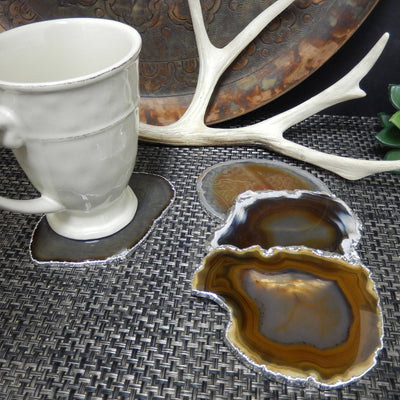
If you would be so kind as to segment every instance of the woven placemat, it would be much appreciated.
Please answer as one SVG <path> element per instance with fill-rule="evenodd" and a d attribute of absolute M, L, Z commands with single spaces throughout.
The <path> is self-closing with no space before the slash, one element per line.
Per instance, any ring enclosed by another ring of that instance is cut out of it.
<path fill-rule="evenodd" d="M 72 267 L 35 266 L 29 258 L 29 244 L 32 233 L 40 217 L 0 211 L 0 399 L 152 399 L 156 400 L 167 399 L 297 399 L 400 399 L 400 311 L 400 175 L 386 173 L 351 182 L 323 170 L 256 147 L 168 147 L 140 143 L 136 170 L 162 175 L 174 185 L 177 197 L 169 210 L 147 238 L 127 259 L 92 266 Z M 377 365 L 357 382 L 339 389 L 323 390 L 311 387 L 298 387 L 290 383 L 263 377 L 237 359 L 223 339 L 228 318 L 226 311 L 214 303 L 192 295 L 191 279 L 205 254 L 205 241 L 219 223 L 202 208 L 196 192 L 196 180 L 204 169 L 218 162 L 243 158 L 260 158 L 280 160 L 307 170 L 325 182 L 334 194 L 343 199 L 357 213 L 364 225 L 363 236 L 358 251 L 365 265 L 370 268 L 381 300 L 384 318 L 384 349 L 380 352 Z M 378 128 L 378 121 L 374 118 L 315 116 L 289 130 L 287 137 L 298 142 L 327 152 L 363 158 L 381 158 L 374 136 Z M 10 151 L 1 148 L 0 194 L 20 198 L 31 198 L 36 194 L 20 170 Z"/>

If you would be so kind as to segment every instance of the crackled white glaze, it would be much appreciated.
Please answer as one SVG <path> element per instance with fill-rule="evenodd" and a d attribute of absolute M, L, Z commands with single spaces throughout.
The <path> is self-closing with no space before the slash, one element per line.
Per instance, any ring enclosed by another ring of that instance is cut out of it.
<path fill-rule="evenodd" d="M 37 199 L 23 201 L 0 198 L 0 207 L 21 212 L 47 213 L 48 222 L 57 233 L 75 239 L 89 239 L 103 237 L 114 233 L 130 222 L 136 212 L 137 200 L 127 185 L 134 167 L 137 151 L 139 94 L 138 87 L 138 56 L 141 45 L 141 37 L 132 27 L 113 21 L 84 18 L 74 18 L 37 23 L 10 30 L 0 35 L 0 52 L 7 55 L 0 67 L 0 126 L 3 131 L 2 144 L 13 149 L 18 161 L 28 177 L 42 195 Z"/>

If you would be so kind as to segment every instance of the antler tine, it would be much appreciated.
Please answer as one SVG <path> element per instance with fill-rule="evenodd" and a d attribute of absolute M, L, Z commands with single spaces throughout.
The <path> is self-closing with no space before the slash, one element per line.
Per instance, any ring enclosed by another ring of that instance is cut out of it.
<path fill-rule="evenodd" d="M 222 48 L 216 48 L 211 42 L 207 34 L 202 15 L 202 11 L 199 0 L 188 0 L 190 10 L 195 34 L 197 47 L 200 55 L 200 62 L 213 62 L 217 61 L 225 68 L 220 68 L 218 72 L 220 77 L 225 70 L 248 44 L 257 37 L 257 36 L 270 22 L 280 14 L 291 4 L 296 0 L 278 0 L 268 7 L 248 24 L 242 31 L 237 34 L 235 38 Z M 219 60 L 213 60 L 208 51 L 216 51 L 219 56 Z"/>
<path fill-rule="evenodd" d="M 199 57 L 199 73 L 197 85 L 194 96 L 188 108 L 184 114 L 176 124 L 182 128 L 187 125 L 194 126 L 198 129 L 204 125 L 205 114 L 211 97 L 218 81 L 223 73 L 246 46 L 277 16 L 291 4 L 295 0 L 277 0 L 275 3 L 268 7 L 260 14 L 230 42 L 224 48 L 218 48 L 212 44 L 208 36 L 204 22 L 200 1 L 198 0 L 188 0 Z"/>
<path fill-rule="evenodd" d="M 277 141 L 268 141 L 268 147 L 278 152 L 320 167 L 324 169 L 332 172 L 348 180 L 355 180 L 363 178 L 373 174 L 400 169 L 400 161 L 390 161 L 370 160 L 358 159 L 334 155 L 311 149 L 282 138 Z"/>
<path fill-rule="evenodd" d="M 375 64 L 382 53 L 389 39 L 389 34 L 385 33 L 362 60 L 348 73 L 341 79 L 320 93 L 297 106 L 287 111 L 272 117 L 257 124 L 252 129 L 266 128 L 270 129 L 274 126 L 273 131 L 278 135 L 297 123 L 304 120 L 312 115 L 332 106 L 338 103 L 366 96 L 366 93 L 360 87 L 360 81 L 365 77 Z"/>
<path fill-rule="evenodd" d="M 204 122 L 205 112 L 214 89 L 219 79 L 224 72 L 240 53 L 268 24 L 288 7 L 295 0 L 278 0 L 273 4 L 268 7 L 254 19 L 231 41 L 224 48 L 218 48 L 212 44 L 207 34 L 201 7 L 199 0 L 188 0 L 190 10 L 199 54 L 200 66 L 198 84 L 202 85 L 197 92 L 202 96 L 202 105 L 204 111 L 201 116 Z M 194 98 L 192 104 L 196 102 L 197 98 Z M 207 93 L 206 97 L 204 93 Z"/>
<path fill-rule="evenodd" d="M 234 60 L 247 45 L 256 38 L 259 33 L 275 18 L 279 15 L 296 0 L 278 0 L 267 8 L 255 18 L 230 42 L 223 48 L 227 55 L 227 62 L 232 63 Z"/>

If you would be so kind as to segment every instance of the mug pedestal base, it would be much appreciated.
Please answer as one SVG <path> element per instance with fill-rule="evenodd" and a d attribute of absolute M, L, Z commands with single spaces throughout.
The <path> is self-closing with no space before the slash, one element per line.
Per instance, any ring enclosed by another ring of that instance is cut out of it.
<path fill-rule="evenodd" d="M 56 233 L 69 239 L 82 240 L 87 240 L 98 239 L 109 236 L 119 231 L 131 222 L 135 215 L 137 209 L 138 203 L 136 196 L 130 187 L 128 186 L 117 200 L 107 205 L 89 212 L 73 211 L 63 211 L 45 215 L 50 226 Z"/>

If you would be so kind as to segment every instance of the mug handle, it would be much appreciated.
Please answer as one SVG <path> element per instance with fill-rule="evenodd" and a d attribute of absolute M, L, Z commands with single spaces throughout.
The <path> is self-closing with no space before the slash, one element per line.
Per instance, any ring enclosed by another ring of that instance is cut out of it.
<path fill-rule="evenodd" d="M 63 210 L 65 207 L 49 197 L 42 195 L 41 197 L 29 200 L 19 200 L 11 199 L 0 196 L 0 209 L 4 209 L 24 213 L 49 213 Z M 20 147 L 24 144 L 23 138 L 19 133 L 20 123 L 14 113 L 6 107 L 0 106 L 0 144 L 6 147 L 13 149 Z"/>

